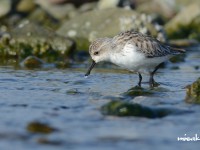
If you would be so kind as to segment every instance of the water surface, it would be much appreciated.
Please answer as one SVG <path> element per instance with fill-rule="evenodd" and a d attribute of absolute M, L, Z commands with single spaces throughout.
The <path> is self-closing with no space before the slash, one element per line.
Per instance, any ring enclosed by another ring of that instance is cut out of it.
<path fill-rule="evenodd" d="M 138 76 L 119 69 L 105 68 L 107 69 L 97 68 L 93 70 L 91 75 L 86 80 L 83 76 L 87 69 L 83 67 L 79 68 L 63 69 L 39 69 L 35 70 L 17 69 L 11 66 L 0 66 L 0 72 L 0 150 L 31 150 L 78 149 L 82 150 L 87 149 L 103 149 L 108 150 L 135 149 L 152 149 L 156 150 L 165 149 L 176 149 L 176 147 L 183 149 L 194 149 L 199 147 L 199 141 L 195 142 L 178 142 L 176 137 L 183 137 L 186 135 L 192 137 L 196 134 L 200 135 L 200 130 L 199 126 L 200 122 L 200 106 L 186 103 L 185 100 L 186 91 L 185 87 L 200 77 L 200 54 L 198 50 L 192 48 L 183 62 L 173 64 L 168 62 L 164 69 L 160 69 L 154 79 L 162 85 L 152 90 L 156 93 L 150 96 L 140 96 L 131 98 L 122 95 L 127 91 L 136 85 L 138 80 Z M 151 119 L 135 117 L 121 117 L 103 116 L 100 111 L 101 106 L 114 99 L 121 99 L 151 107 L 159 107 L 188 111 L 188 113 L 173 115 L 158 119 Z M 30 133 L 27 129 L 27 125 L 33 122 L 39 122 L 44 123 L 58 130 L 48 134 Z M 148 76 L 144 74 L 144 82 L 148 80 Z M 143 83 L 144 88 L 149 88 L 147 83 Z M 49 142 L 41 142 L 42 140 Z"/>

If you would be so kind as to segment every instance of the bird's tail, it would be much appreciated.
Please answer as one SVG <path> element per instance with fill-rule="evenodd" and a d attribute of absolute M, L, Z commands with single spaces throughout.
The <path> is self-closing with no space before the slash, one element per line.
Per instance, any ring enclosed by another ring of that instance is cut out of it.
<path fill-rule="evenodd" d="M 175 52 L 181 53 L 185 53 L 187 51 L 184 49 L 171 47 L 171 50 Z"/>

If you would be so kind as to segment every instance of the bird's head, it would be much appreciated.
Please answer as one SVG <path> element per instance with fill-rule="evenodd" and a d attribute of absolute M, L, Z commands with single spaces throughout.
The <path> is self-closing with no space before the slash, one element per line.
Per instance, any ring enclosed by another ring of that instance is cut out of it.
<path fill-rule="evenodd" d="M 110 56 L 110 52 L 109 49 L 110 51 L 111 38 L 100 38 L 92 42 L 89 48 L 89 53 L 93 61 L 92 64 L 85 75 L 86 76 L 88 76 L 95 65 L 97 63 L 103 61 L 109 61 Z"/>

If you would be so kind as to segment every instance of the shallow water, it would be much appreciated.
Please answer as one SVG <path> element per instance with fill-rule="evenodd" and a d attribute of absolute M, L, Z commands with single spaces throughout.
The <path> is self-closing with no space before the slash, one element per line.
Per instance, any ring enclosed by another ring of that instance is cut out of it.
<path fill-rule="evenodd" d="M 136 85 L 138 78 L 136 74 L 132 74 L 118 69 L 101 69 L 96 68 L 86 80 L 83 76 L 87 69 L 83 68 L 63 69 L 64 70 L 54 69 L 28 70 L 22 69 L 16 69 L 10 66 L 1 66 L 0 71 L 0 150 L 33 150 L 75 149 L 85 150 L 86 149 L 107 149 L 111 150 L 132 149 L 152 149 L 156 150 L 173 148 L 192 149 L 199 147 L 199 141 L 193 142 L 181 142 L 177 141 L 177 137 L 183 137 L 186 135 L 192 137 L 196 134 L 200 135 L 200 130 L 199 126 L 200 122 L 200 105 L 189 104 L 185 102 L 185 87 L 200 77 L 200 54 L 199 50 L 194 49 L 188 52 L 185 62 L 175 63 L 177 64 L 167 63 L 166 68 L 159 70 L 154 79 L 162 85 L 153 89 L 154 94 L 150 96 L 144 96 L 130 97 L 124 96 L 124 93 Z M 114 99 L 121 99 L 151 107 L 159 107 L 188 111 L 188 113 L 173 115 L 158 119 L 151 119 L 135 117 L 119 117 L 103 116 L 100 111 L 101 106 Z M 26 126 L 32 122 L 39 122 L 44 123 L 58 130 L 49 134 L 30 133 Z M 143 83 L 143 87 L 147 89 L 149 88 L 147 83 Z M 148 80 L 148 75 L 144 75 L 144 82 Z M 49 142 L 42 142 L 41 138 Z M 171 69 L 175 66 L 180 69 Z"/>

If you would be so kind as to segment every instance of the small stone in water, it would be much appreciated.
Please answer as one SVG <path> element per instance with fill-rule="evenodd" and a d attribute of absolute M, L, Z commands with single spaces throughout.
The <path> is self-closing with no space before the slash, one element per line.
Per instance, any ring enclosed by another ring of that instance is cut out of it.
<path fill-rule="evenodd" d="M 27 129 L 29 132 L 36 133 L 48 134 L 53 132 L 57 130 L 56 129 L 47 125 L 47 124 L 42 123 L 38 122 L 32 122 L 27 125 Z"/>

